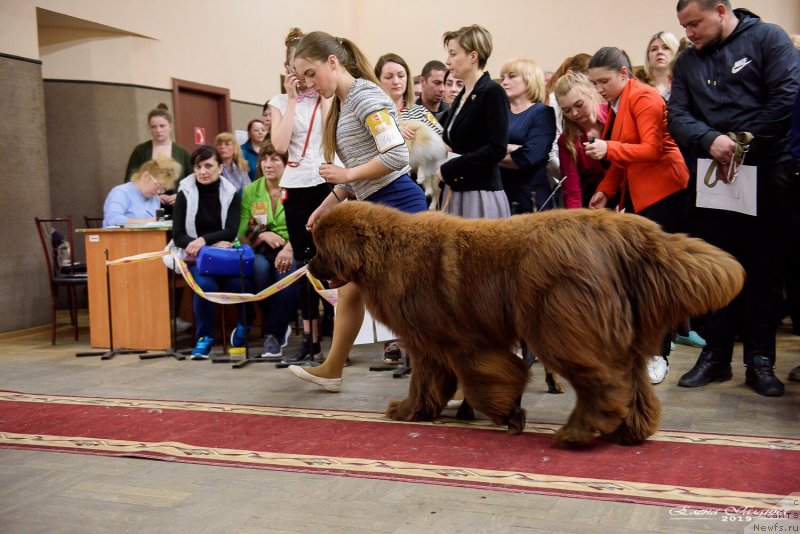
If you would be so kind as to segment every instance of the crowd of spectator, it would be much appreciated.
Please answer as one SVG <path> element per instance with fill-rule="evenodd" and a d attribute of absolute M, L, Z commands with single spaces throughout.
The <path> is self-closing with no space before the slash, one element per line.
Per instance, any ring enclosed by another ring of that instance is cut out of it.
<path fill-rule="evenodd" d="M 649 367 L 651 382 L 661 383 L 669 370 L 668 356 L 675 340 L 701 349 L 695 366 L 678 380 L 678 386 L 697 387 L 731 378 L 734 341 L 742 341 L 746 383 L 760 395 L 782 396 L 785 385 L 774 375 L 776 329 L 784 315 L 790 314 L 795 334 L 800 335 L 800 187 L 797 170 L 800 159 L 800 54 L 785 31 L 744 9 L 733 9 L 728 0 L 678 0 L 677 17 L 687 36 L 680 40 L 669 32 L 657 31 L 643 48 L 643 64 L 634 65 L 626 51 L 607 45 L 590 54 L 580 50 L 566 58 L 554 72 L 546 72 L 531 58 L 506 59 L 494 80 L 485 67 L 493 49 L 491 32 L 476 24 L 442 34 L 444 61 L 429 60 L 417 74 L 400 55 L 388 51 L 373 64 L 349 39 L 292 28 L 287 36 L 284 91 L 265 102 L 262 116 L 247 123 L 247 141 L 241 145 L 226 131 L 191 154 L 171 140 L 172 117 L 162 104 L 147 116 L 152 139 L 132 150 L 123 186 L 114 187 L 106 202 L 105 225 L 154 220 L 154 208 L 174 209 L 173 242 L 191 259 L 205 246 L 232 247 L 240 240 L 258 249 L 254 279 L 246 282 L 196 274 L 204 290 L 263 290 L 309 260 L 315 252 L 309 229 L 329 207 L 346 199 L 380 202 L 412 213 L 427 208 L 424 196 L 412 178 L 407 143 L 414 135 L 404 121 L 420 121 L 443 140 L 450 152 L 435 176 L 442 184 L 442 209 L 456 217 L 498 218 L 556 208 L 610 209 L 651 218 L 669 232 L 689 232 L 733 254 L 747 270 L 747 280 L 741 295 L 728 306 L 703 318 L 689 318 L 665 336 Z M 318 296 L 304 281 L 261 304 L 265 357 L 289 366 L 293 373 L 330 391 L 340 391 L 343 369 L 365 311 L 357 287 L 342 288 L 334 327 Z M 213 305 L 195 296 L 196 359 L 207 358 L 214 343 Z M 288 325 L 299 305 L 304 332 L 298 353 L 284 357 Z M 254 315 L 243 304 L 231 341 L 234 347 L 246 344 Z M 322 367 L 303 367 L 322 357 L 321 338 L 333 334 L 332 346 Z M 397 344 L 387 348 L 386 361 L 399 361 Z M 789 378 L 800 380 L 800 367 Z M 255 238 L 253 226 L 264 227 Z"/>

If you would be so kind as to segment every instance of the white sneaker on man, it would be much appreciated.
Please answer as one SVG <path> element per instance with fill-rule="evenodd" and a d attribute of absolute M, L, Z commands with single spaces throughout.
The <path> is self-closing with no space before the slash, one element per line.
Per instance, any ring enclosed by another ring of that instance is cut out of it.
<path fill-rule="evenodd" d="M 650 357 L 647 364 L 647 370 L 652 385 L 660 384 L 665 378 L 669 370 L 669 363 L 664 357 L 659 355 Z"/>
<path fill-rule="evenodd" d="M 175 322 L 176 331 L 181 333 L 190 331 L 192 327 L 192 323 L 186 321 L 179 317 L 176 317 Z"/>

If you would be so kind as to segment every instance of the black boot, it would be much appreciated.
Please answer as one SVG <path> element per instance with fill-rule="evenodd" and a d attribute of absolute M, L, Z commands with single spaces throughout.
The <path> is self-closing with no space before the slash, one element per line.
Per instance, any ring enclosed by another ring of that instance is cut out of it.
<path fill-rule="evenodd" d="M 709 350 L 703 350 L 693 368 L 682 376 L 678 382 L 678 386 L 687 387 L 696 387 L 703 386 L 715 381 L 726 381 L 732 379 L 732 373 L 731 364 L 727 362 L 721 362 L 714 359 L 713 353 Z"/>
<path fill-rule="evenodd" d="M 280 367 L 286 367 L 289 365 L 301 365 L 305 362 L 313 362 L 315 358 L 322 355 L 321 346 L 319 341 L 312 343 L 310 333 L 304 332 L 301 345 L 295 353 L 290 356 L 285 358 L 275 366 Z"/>
<path fill-rule="evenodd" d="M 753 357 L 753 363 L 747 366 L 746 375 L 746 384 L 759 394 L 765 396 L 773 397 L 782 396 L 784 393 L 784 384 L 775 376 L 772 361 L 766 356 L 758 355 Z"/>

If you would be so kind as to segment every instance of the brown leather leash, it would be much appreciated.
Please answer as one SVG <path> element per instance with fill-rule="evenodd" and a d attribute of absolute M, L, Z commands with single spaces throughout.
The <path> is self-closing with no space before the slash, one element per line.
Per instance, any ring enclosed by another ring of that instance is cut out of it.
<path fill-rule="evenodd" d="M 734 183 L 738 175 L 739 169 L 743 163 L 754 137 L 751 133 L 746 131 L 737 133 L 729 132 L 726 135 L 736 143 L 734 151 L 733 157 L 729 163 L 728 172 L 725 174 L 722 173 L 724 167 L 717 160 L 713 160 L 706 173 L 704 178 L 704 182 L 707 187 L 712 188 L 716 186 L 719 181 L 729 184 Z"/>

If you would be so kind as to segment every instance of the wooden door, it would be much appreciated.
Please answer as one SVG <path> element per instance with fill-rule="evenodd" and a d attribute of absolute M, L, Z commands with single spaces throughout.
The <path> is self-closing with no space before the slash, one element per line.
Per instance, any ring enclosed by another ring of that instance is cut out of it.
<path fill-rule="evenodd" d="M 175 128 L 176 142 L 191 152 L 201 144 L 214 145 L 214 139 L 219 132 L 232 132 L 231 119 L 230 93 L 228 89 L 205 85 L 173 78 L 173 102 L 175 114 Z"/>

